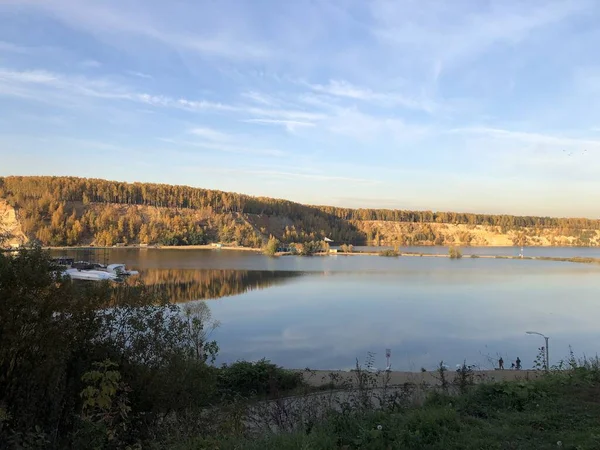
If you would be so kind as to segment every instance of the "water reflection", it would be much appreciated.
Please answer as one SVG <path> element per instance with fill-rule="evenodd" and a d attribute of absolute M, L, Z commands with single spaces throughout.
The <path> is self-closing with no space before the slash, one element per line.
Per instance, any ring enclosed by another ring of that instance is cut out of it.
<path fill-rule="evenodd" d="M 313 274 L 265 291 L 247 293 L 242 296 L 211 304 L 213 316 L 223 323 L 215 335 L 221 349 L 219 362 L 267 357 L 279 364 L 290 367 L 349 368 L 357 358 L 363 359 L 367 352 L 375 352 L 378 367 L 385 365 L 384 348 L 393 348 L 393 367 L 400 370 L 418 370 L 422 367 L 432 368 L 441 360 L 454 364 L 466 360 L 489 366 L 487 355 L 496 358 L 500 353 L 507 362 L 519 356 L 529 368 L 541 343 L 524 332 L 532 328 L 552 336 L 552 363 L 568 355 L 570 344 L 578 354 L 595 354 L 600 345 L 600 335 L 597 325 L 600 315 L 596 305 L 600 284 L 599 267 L 575 264 L 500 260 L 478 260 L 474 265 L 452 264 L 446 260 L 432 259 L 426 270 L 379 273 L 351 273 Z"/>
<path fill-rule="evenodd" d="M 144 284 L 151 287 L 158 293 L 177 303 L 182 303 L 197 300 L 213 299 L 237 295 L 250 291 L 264 289 L 276 284 L 280 284 L 290 279 L 302 276 L 302 272 L 270 271 L 224 270 L 161 269 L 160 269 L 148 269 L 141 272 L 139 277 Z"/>
<path fill-rule="evenodd" d="M 432 368 L 442 359 L 450 363 L 461 363 L 464 357 L 470 362 L 486 363 L 486 355 L 502 354 L 506 364 L 519 356 L 529 368 L 542 341 L 524 334 L 529 328 L 551 336 L 551 361 L 568 355 L 569 343 L 578 354 L 596 354 L 600 346 L 598 295 L 600 291 L 600 266 L 546 261 L 470 258 L 454 261 L 444 258 L 358 256 L 292 257 L 271 258 L 250 252 L 115 249 L 109 254 L 110 262 L 123 262 L 129 267 L 140 270 L 143 281 L 176 302 L 228 298 L 210 303 L 213 316 L 223 324 L 214 335 L 220 347 L 218 363 L 246 359 L 270 358 L 275 363 L 290 367 L 347 368 L 369 351 L 377 353 L 377 366 L 383 366 L 385 347 L 393 350 L 392 364 L 395 369 L 419 370 L 421 366 Z M 552 256 L 592 256 L 599 249 L 552 249 Z"/>

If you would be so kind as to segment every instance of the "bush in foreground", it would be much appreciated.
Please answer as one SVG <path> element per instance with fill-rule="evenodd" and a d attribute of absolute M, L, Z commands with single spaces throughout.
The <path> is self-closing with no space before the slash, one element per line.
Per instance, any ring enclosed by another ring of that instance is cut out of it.
<path fill-rule="evenodd" d="M 229 365 L 223 365 L 218 372 L 218 385 L 221 392 L 233 392 L 248 397 L 277 394 L 278 393 L 293 390 L 303 385 L 303 376 L 301 372 L 284 369 L 271 363 L 266 358 L 256 362 L 238 361 Z"/>

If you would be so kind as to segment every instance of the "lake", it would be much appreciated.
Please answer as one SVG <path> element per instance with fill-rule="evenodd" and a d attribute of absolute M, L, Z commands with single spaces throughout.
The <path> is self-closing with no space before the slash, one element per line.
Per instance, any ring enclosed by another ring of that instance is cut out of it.
<path fill-rule="evenodd" d="M 465 360 L 489 369 L 501 354 L 507 367 L 519 356 L 525 368 L 531 366 L 543 338 L 524 334 L 530 329 L 550 336 L 550 358 L 552 363 L 567 357 L 570 344 L 577 355 L 595 355 L 600 346 L 600 266 L 548 261 L 464 258 L 460 260 L 425 257 L 386 258 L 377 256 L 269 257 L 251 252 L 219 250 L 115 249 L 108 254 L 110 262 L 125 262 L 128 267 L 139 270 L 142 279 L 177 302 L 206 301 L 221 326 L 213 333 L 220 346 L 218 362 L 232 362 L 238 359 L 256 360 L 264 357 L 289 368 L 350 369 L 357 359 L 364 360 L 368 352 L 374 352 L 376 367 L 385 368 L 385 348 L 392 349 L 392 367 L 396 370 L 432 369 L 442 360 L 452 366 Z M 591 248 L 525 248 L 526 256 L 600 257 L 600 250 Z M 509 255 L 518 254 L 518 248 L 463 248 L 464 254 Z M 447 250 L 439 247 L 417 247 L 409 251 L 447 254 Z"/>

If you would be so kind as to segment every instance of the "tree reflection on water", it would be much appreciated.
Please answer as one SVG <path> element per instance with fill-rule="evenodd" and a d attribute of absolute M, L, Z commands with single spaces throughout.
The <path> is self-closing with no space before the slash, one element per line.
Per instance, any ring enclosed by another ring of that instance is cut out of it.
<path fill-rule="evenodd" d="M 174 302 L 181 303 L 198 300 L 214 299 L 241 294 L 252 290 L 263 289 L 303 275 L 303 272 L 273 271 L 221 270 L 166 269 L 149 269 L 141 272 L 139 278 L 145 285 Z"/>

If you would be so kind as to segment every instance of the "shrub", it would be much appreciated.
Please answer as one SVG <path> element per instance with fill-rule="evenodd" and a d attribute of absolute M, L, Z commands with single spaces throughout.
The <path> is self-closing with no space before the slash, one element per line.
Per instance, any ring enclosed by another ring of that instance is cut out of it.
<path fill-rule="evenodd" d="M 387 249 L 389 250 L 384 250 L 379 252 L 379 256 L 390 257 L 397 257 L 401 255 L 396 251 L 391 249 Z"/>
<path fill-rule="evenodd" d="M 265 359 L 256 362 L 238 361 L 230 365 L 223 365 L 218 374 L 218 387 L 221 392 L 232 394 L 239 394 L 244 396 L 263 395 L 271 395 L 286 391 L 290 391 L 303 385 L 303 377 L 302 373 L 282 368 Z"/>
<path fill-rule="evenodd" d="M 459 259 L 463 257 L 462 253 L 460 249 L 455 247 L 450 247 L 449 250 L 449 255 L 450 259 Z"/>
<path fill-rule="evenodd" d="M 354 251 L 354 246 L 351 244 L 342 244 L 340 247 L 340 252 L 345 253 L 353 253 Z"/>
<path fill-rule="evenodd" d="M 264 255 L 273 256 L 277 253 L 277 251 L 279 245 L 279 241 L 275 238 L 272 235 L 263 250 Z"/>

